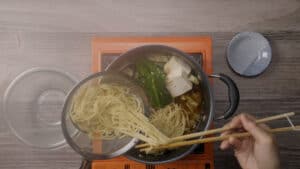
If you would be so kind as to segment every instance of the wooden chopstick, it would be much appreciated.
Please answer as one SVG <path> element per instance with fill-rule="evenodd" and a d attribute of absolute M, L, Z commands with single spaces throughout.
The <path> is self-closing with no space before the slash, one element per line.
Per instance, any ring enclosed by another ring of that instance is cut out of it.
<path fill-rule="evenodd" d="M 221 128 L 220 128 L 209 130 L 204 131 L 190 134 L 185 135 L 172 138 L 171 137 L 170 143 L 182 140 L 189 139 L 202 136 L 214 134 L 223 132 L 225 131 L 235 129 L 231 127 L 223 127 Z M 276 115 L 260 119 L 256 120 L 256 123 L 262 123 L 271 121 L 284 118 L 295 115 L 295 113 L 293 112 L 288 112 L 290 113 L 279 114 L 281 115 Z M 144 144 L 140 144 L 136 146 L 134 147 L 136 148 L 142 148 L 147 147 L 150 145 L 146 143 L 142 143 Z"/>
<path fill-rule="evenodd" d="M 230 137 L 240 138 L 244 137 L 248 137 L 251 136 L 250 133 L 246 132 L 242 132 L 244 133 L 239 133 L 228 135 L 213 137 L 206 138 L 202 139 L 198 139 L 186 141 L 182 141 L 164 145 L 162 145 L 155 147 L 151 147 L 153 151 L 154 150 L 167 149 L 175 148 L 197 144 L 213 142 L 226 140 L 227 139 Z M 292 127 L 287 127 L 271 129 L 269 131 L 273 133 L 287 132 L 290 131 L 298 130 L 300 129 L 300 125 Z M 148 149 L 148 147 L 146 148 L 141 149 L 141 151 L 147 151 Z"/>

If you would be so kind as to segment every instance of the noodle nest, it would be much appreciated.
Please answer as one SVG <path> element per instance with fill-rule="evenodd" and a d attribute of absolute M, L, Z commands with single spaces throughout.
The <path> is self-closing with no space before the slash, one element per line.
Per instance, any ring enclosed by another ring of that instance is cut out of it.
<path fill-rule="evenodd" d="M 155 127 L 144 114 L 144 107 L 141 99 L 135 95 L 131 93 L 129 88 L 116 84 L 108 84 L 97 82 L 96 84 L 92 83 L 81 87 L 72 100 L 72 105 L 70 111 L 70 117 L 74 124 L 82 131 L 87 133 L 92 138 L 99 137 L 102 139 L 106 140 L 122 138 L 126 135 L 137 138 L 153 146 L 169 142 L 169 137 Z M 178 125 L 183 122 L 177 121 Z M 157 121 L 155 117 L 153 122 Z M 171 113 L 169 117 L 172 117 Z"/>

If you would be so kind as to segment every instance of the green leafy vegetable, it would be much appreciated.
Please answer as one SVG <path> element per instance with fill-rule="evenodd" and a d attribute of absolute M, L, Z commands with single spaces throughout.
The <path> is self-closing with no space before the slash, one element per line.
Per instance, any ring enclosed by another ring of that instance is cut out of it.
<path fill-rule="evenodd" d="M 165 106 L 171 102 L 172 98 L 165 86 L 165 74 L 163 70 L 163 68 L 156 64 L 152 61 L 148 60 L 142 60 L 138 62 L 137 62 L 136 66 L 137 74 L 137 79 L 140 83 L 143 88 L 145 89 L 146 93 L 150 99 L 151 105 L 155 108 L 161 108 Z"/>

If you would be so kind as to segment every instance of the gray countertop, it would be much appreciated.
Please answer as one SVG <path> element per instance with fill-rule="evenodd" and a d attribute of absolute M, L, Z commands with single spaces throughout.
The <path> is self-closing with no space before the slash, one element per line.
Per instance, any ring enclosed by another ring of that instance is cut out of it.
<path fill-rule="evenodd" d="M 4 91 L 12 80 L 20 73 L 32 67 L 50 67 L 62 69 L 72 74 L 80 80 L 91 73 L 91 38 L 95 36 L 119 36 L 194 35 L 211 35 L 213 39 L 213 66 L 216 73 L 222 72 L 231 76 L 237 83 L 240 90 L 241 98 L 239 112 L 247 112 L 260 117 L 292 111 L 300 112 L 300 0 L 292 0 L 240 1 L 236 0 L 220 1 L 198 1 L 194 0 L 182 1 L 167 0 L 163 1 L 154 0 L 145 2 L 139 0 L 129 1 L 63 1 L 54 0 L 46 2 L 31 0 L 25 2 L 13 0 L 8 1 L 0 0 L 0 101 L 2 106 Z M 67 146 L 59 150 L 46 151 L 27 147 L 17 140 L 4 122 L 2 109 L 0 109 L 0 168 L 7 169 L 11 168 L 34 169 L 65 169 L 78 168 L 81 158 Z M 263 33 L 271 43 L 273 50 L 273 59 L 269 68 L 260 76 L 256 78 L 243 78 L 233 73 L 227 65 L 225 57 L 226 46 L 235 33 L 242 31 L 257 31 Z M 300 137 L 298 133 L 288 133 L 277 136 L 280 147 L 281 158 L 284 169 L 300 168 L 300 150 L 299 141 Z M 221 152 L 215 145 L 215 165 L 217 169 L 228 168 L 239 168 L 231 151 Z M 227 90 L 221 83 L 216 81 L 214 88 L 217 108 L 216 113 L 220 115 L 227 103 Z M 288 125 L 284 119 L 270 125 L 276 127 Z M 216 127 L 221 126 L 225 122 L 216 122 Z M 293 121 L 299 124 L 300 120 L 299 116 Z"/>

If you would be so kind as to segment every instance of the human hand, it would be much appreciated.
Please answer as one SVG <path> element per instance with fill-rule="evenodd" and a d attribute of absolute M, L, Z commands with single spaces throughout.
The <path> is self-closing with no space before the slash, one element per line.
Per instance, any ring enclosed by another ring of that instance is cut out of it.
<path fill-rule="evenodd" d="M 234 148 L 234 153 L 240 165 L 244 169 L 280 169 L 280 164 L 277 146 L 272 134 L 268 130 L 269 128 L 263 124 L 255 124 L 255 118 L 247 114 L 241 114 L 232 119 L 233 120 L 224 126 L 226 126 L 235 128 L 240 130 L 242 129 L 250 133 L 251 137 L 242 138 L 238 138 L 230 137 L 229 139 L 225 140 L 221 143 L 220 148 L 223 150 L 230 148 Z M 227 131 L 221 134 L 226 135 L 233 133 L 235 131 Z"/>

